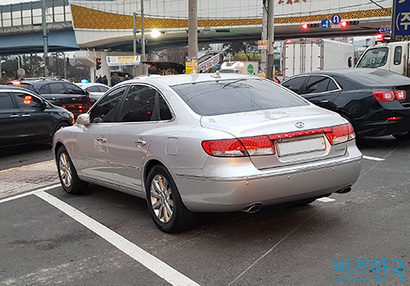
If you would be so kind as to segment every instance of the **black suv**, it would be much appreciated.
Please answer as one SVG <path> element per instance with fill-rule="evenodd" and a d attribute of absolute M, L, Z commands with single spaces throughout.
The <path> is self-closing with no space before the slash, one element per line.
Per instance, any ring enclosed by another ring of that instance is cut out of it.
<path fill-rule="evenodd" d="M 88 111 L 92 104 L 88 93 L 76 85 L 66 80 L 58 78 L 28 78 L 21 80 L 17 80 L 7 83 L 17 87 L 25 88 L 40 95 L 55 105 L 61 106 L 72 112 L 76 118 L 80 114 Z"/>
<path fill-rule="evenodd" d="M 74 122 L 74 117 L 72 113 L 61 107 L 55 106 L 40 96 L 33 93 L 25 89 L 8 86 L 0 86 L 0 147 L 5 147 L 17 145 L 41 143 L 47 143 L 51 142 L 54 134 L 57 130 L 63 127 L 72 125 Z"/>

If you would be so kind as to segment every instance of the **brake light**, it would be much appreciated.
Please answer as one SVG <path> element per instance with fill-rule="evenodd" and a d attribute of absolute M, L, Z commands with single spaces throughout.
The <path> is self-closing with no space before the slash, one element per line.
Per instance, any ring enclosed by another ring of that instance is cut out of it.
<path fill-rule="evenodd" d="M 353 128 L 351 124 L 350 123 L 346 124 L 332 127 L 331 128 L 332 131 L 330 133 L 326 133 L 326 136 L 331 144 L 332 145 L 334 145 L 346 142 L 351 140 L 355 138 L 355 133 Z"/>
<path fill-rule="evenodd" d="M 394 91 L 373 91 L 373 95 L 375 96 L 378 101 L 383 102 L 389 102 L 394 100 L 396 96 Z"/>
<path fill-rule="evenodd" d="M 395 90 L 394 92 L 395 96 L 397 99 L 398 100 L 405 100 L 406 98 L 406 91 L 402 90 Z"/>
<path fill-rule="evenodd" d="M 12 80 L 12 85 L 19 86 L 21 85 L 21 81 L 17 80 L 13 81 Z"/>
<path fill-rule="evenodd" d="M 29 105 L 27 104 L 31 104 L 32 97 L 30 96 L 25 96 L 24 99 L 23 103 Z"/>
<path fill-rule="evenodd" d="M 202 146 L 205 152 L 211 156 L 222 157 L 240 157 L 262 155 L 270 155 L 275 154 L 274 146 L 267 136 L 259 136 L 257 137 L 251 137 L 235 139 L 205 141 L 202 141 Z"/>

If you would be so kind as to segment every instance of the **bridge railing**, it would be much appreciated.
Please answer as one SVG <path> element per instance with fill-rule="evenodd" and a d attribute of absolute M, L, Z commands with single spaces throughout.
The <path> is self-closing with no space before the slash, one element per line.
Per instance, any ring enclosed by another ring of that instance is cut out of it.
<path fill-rule="evenodd" d="M 4 33 L 11 32 L 15 32 L 16 30 L 20 30 L 24 27 L 27 32 L 31 30 L 26 28 L 31 26 L 34 30 L 42 26 L 42 16 L 41 1 L 33 1 L 31 2 L 27 2 L 4 5 L 0 5 L 0 31 Z M 71 13 L 69 5 L 69 0 L 46 0 L 46 20 L 47 24 L 51 24 L 57 28 L 59 24 L 61 28 L 66 28 L 71 25 L 72 19 Z"/>

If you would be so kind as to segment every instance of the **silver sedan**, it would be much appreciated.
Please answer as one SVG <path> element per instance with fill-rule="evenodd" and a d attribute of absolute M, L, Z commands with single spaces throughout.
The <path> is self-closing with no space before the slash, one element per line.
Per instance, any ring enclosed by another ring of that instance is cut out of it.
<path fill-rule="evenodd" d="M 76 125 L 59 130 L 54 137 L 53 149 L 62 186 L 67 193 L 83 192 L 91 182 L 146 199 L 152 219 L 159 229 L 166 232 L 181 232 L 193 224 L 195 212 L 223 212 L 240 211 L 255 212 L 264 206 L 282 203 L 294 202 L 305 204 L 332 193 L 346 193 L 357 180 L 361 169 L 362 154 L 356 147 L 354 130 L 350 124 L 338 114 L 315 106 L 289 90 L 269 80 L 243 75 L 218 73 L 151 77 L 142 77 L 118 84 L 97 101 L 87 114 L 79 115 Z"/>

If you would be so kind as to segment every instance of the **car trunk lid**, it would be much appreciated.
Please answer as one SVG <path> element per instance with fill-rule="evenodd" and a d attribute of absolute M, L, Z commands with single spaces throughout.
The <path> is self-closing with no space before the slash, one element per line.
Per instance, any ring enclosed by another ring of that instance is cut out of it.
<path fill-rule="evenodd" d="M 246 138 L 260 136 L 268 136 L 274 149 L 274 154 L 254 156 L 250 156 L 253 163 L 258 169 L 262 169 L 288 165 L 344 155 L 346 151 L 346 144 L 341 144 L 336 147 L 332 146 L 326 133 L 331 133 L 331 127 L 341 125 L 346 123 L 338 114 L 310 105 L 311 106 L 296 107 L 277 110 L 269 110 L 214 116 L 205 116 L 201 118 L 202 127 L 220 130 L 228 133 L 237 138 Z"/>

